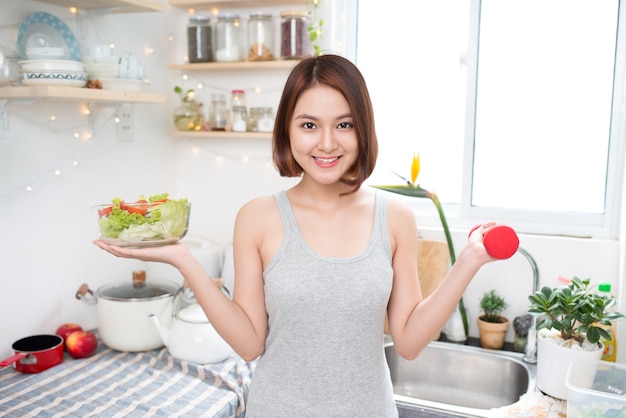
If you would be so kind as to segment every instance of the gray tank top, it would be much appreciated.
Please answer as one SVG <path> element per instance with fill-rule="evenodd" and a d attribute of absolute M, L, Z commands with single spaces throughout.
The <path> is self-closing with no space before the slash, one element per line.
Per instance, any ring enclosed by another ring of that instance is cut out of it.
<path fill-rule="evenodd" d="M 275 195 L 280 211 L 284 229 L 283 241 L 280 249 L 263 273 L 266 309 L 268 314 L 268 332 L 264 353 L 259 360 L 253 376 L 246 408 L 246 418 L 317 417 L 398 417 L 398 412 L 393 397 L 393 390 L 383 348 L 384 320 L 392 285 L 391 253 L 387 228 L 386 201 L 383 194 L 376 193 L 374 222 L 370 241 L 363 253 L 347 258 L 333 258 L 318 254 L 307 245 L 298 226 L 287 193 L 283 191 Z"/>

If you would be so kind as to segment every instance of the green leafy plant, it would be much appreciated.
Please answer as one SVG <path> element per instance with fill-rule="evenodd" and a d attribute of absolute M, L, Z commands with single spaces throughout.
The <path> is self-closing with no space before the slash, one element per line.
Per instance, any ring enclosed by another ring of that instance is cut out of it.
<path fill-rule="evenodd" d="M 314 55 L 316 56 L 320 55 L 321 51 L 321 47 L 318 43 L 318 39 L 322 36 L 324 20 L 318 17 L 318 11 L 320 6 L 321 0 L 308 0 L 307 2 L 308 8 L 309 6 L 308 14 L 310 18 L 310 22 L 307 26 L 307 32 L 309 36 L 309 39 L 314 50 Z"/>
<path fill-rule="evenodd" d="M 481 318 L 485 321 L 493 323 L 500 323 L 504 322 L 501 316 L 502 311 L 508 306 L 504 298 L 495 291 L 497 290 L 491 290 L 491 291 L 484 293 L 480 301 L 480 310 L 484 313 Z"/>
<path fill-rule="evenodd" d="M 203 106 L 202 102 L 197 101 L 195 97 L 195 92 L 192 88 L 185 91 L 179 86 L 175 86 L 174 92 L 178 94 L 181 100 L 185 104 L 187 104 L 198 108 Z"/>
<path fill-rule="evenodd" d="M 456 260 L 454 247 L 447 220 L 440 201 L 436 193 L 427 190 L 415 183 L 418 177 L 420 169 L 420 157 L 419 154 L 413 156 L 411 167 L 411 181 L 394 172 L 399 177 L 407 183 L 403 185 L 394 185 L 372 186 L 379 189 L 406 196 L 420 198 L 429 198 L 434 204 L 438 213 L 444 232 L 450 255 L 451 264 L 454 264 Z M 463 298 L 460 298 L 458 305 L 462 317 L 465 334 L 468 337 L 469 327 L 466 310 L 465 310 Z"/>
<path fill-rule="evenodd" d="M 544 287 L 529 297 L 531 305 L 528 311 L 532 315 L 544 317 L 537 323 L 537 329 L 556 329 L 564 340 L 574 339 L 581 343 L 586 339 L 592 343 L 596 343 L 602 338 L 611 340 L 611 332 L 597 325 L 599 324 L 608 326 L 614 321 L 624 320 L 624 315 L 611 309 L 616 305 L 615 297 L 599 294 L 593 290 L 595 286 L 590 287 L 590 278 L 582 280 L 577 277 L 573 277 L 569 285 L 557 288 Z"/>

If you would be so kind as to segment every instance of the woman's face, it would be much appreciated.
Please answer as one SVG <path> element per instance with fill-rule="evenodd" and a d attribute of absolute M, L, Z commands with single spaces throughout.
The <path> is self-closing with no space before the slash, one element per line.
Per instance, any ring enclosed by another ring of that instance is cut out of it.
<path fill-rule="evenodd" d="M 344 97 L 336 90 L 323 86 L 315 86 L 305 91 L 298 100 L 291 120 L 289 129 L 291 149 L 294 157 L 305 173 L 316 181 L 323 184 L 331 184 L 339 181 L 354 164 L 358 155 L 357 137 L 353 125 L 353 118 L 348 104 Z"/>

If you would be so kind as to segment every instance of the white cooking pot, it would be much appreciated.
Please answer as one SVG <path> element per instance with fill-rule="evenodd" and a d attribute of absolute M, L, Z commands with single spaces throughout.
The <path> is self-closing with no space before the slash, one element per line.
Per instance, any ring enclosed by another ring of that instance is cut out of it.
<path fill-rule="evenodd" d="M 165 324 L 170 325 L 173 317 L 173 300 L 182 287 L 173 282 L 165 281 L 145 280 L 145 271 L 133 272 L 133 281 L 121 283 L 105 285 L 99 288 L 95 294 L 83 283 L 75 296 L 89 304 L 97 303 L 98 311 L 98 329 L 102 342 L 110 348 L 121 351 L 136 352 L 153 350 L 163 347 L 163 342 L 159 333 L 155 328 L 149 316 L 155 315 Z"/>

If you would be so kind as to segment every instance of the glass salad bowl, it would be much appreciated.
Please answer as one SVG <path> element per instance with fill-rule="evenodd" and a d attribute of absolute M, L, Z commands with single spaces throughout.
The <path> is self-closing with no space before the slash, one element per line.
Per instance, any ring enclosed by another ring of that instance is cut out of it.
<path fill-rule="evenodd" d="M 191 205 L 186 199 L 169 199 L 166 194 L 149 197 L 149 199 L 141 198 L 135 202 L 129 203 L 117 198 L 112 200 L 112 203 L 97 205 L 93 207 L 93 211 L 100 239 L 108 243 L 125 247 L 145 247 L 166 245 L 176 243 L 185 236 L 188 230 Z"/>

